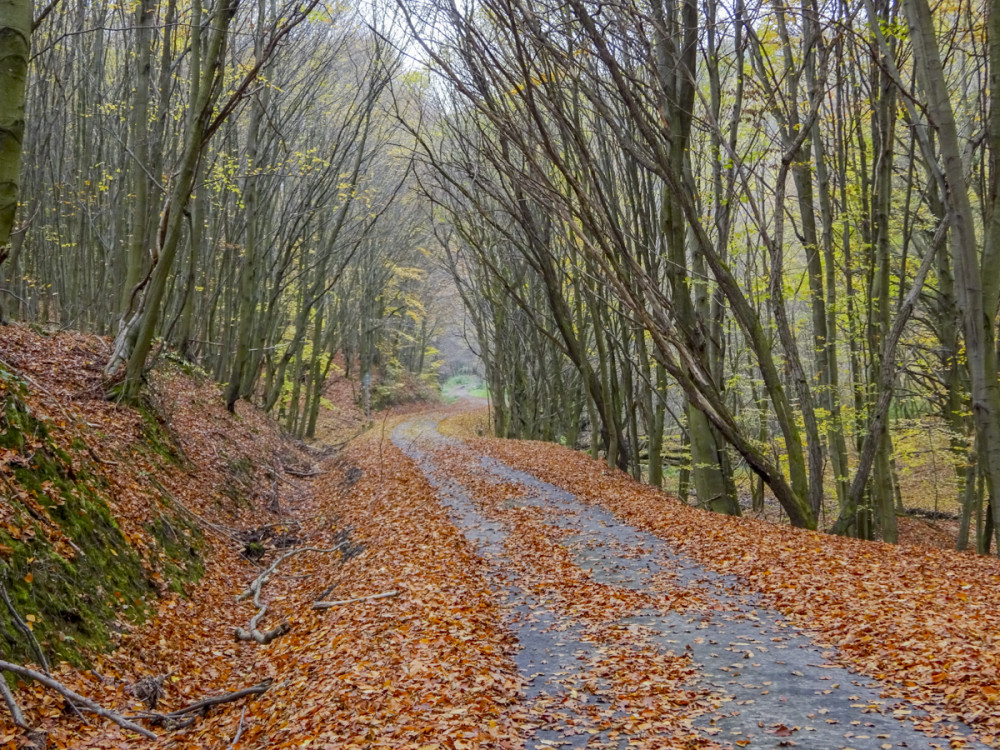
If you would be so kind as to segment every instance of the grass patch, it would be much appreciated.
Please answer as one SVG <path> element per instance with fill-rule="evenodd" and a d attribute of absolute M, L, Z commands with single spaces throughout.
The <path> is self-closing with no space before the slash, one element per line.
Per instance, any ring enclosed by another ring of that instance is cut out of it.
<path fill-rule="evenodd" d="M 454 403 L 464 397 L 489 398 L 489 391 L 484 381 L 478 375 L 466 373 L 450 377 L 442 384 L 441 391 L 443 400 L 448 404 Z"/>

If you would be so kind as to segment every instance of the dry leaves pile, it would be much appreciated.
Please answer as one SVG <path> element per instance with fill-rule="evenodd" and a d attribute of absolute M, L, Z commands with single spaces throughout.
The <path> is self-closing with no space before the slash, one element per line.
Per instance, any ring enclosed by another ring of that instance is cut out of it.
<path fill-rule="evenodd" d="M 974 726 L 986 742 L 1000 745 L 1000 561 L 941 550 L 870 543 L 798 530 L 754 520 L 720 517 L 692 508 L 579 453 L 548 443 L 476 439 L 474 448 L 564 489 L 589 502 L 603 505 L 625 521 L 660 536 L 707 567 L 723 573 L 739 575 L 764 594 L 766 601 L 799 625 L 813 632 L 820 643 L 837 647 L 838 659 L 847 667 L 895 683 L 894 693 L 927 710 L 934 722 L 960 718 Z"/>
<path fill-rule="evenodd" d="M 275 660 L 301 672 L 293 694 L 265 696 L 277 704 L 300 702 L 309 708 L 301 712 L 298 725 L 287 730 L 289 738 L 315 737 L 312 747 L 454 747 L 513 747 L 516 736 L 504 708 L 516 700 L 518 685 L 509 655 L 513 643 L 499 625 L 499 615 L 482 566 L 445 515 L 429 484 L 396 448 L 371 436 L 350 447 L 345 458 L 361 467 L 364 477 L 346 493 L 334 474 L 319 479 L 312 511 L 318 528 L 334 523 L 354 529 L 352 539 L 367 550 L 338 569 L 329 580 L 316 573 L 317 589 L 335 583 L 335 598 L 344 599 L 392 590 L 401 592 L 396 597 L 353 604 L 318 613 L 303 612 L 289 636 L 276 642 Z M 261 727 L 273 744 L 283 727 Z"/>

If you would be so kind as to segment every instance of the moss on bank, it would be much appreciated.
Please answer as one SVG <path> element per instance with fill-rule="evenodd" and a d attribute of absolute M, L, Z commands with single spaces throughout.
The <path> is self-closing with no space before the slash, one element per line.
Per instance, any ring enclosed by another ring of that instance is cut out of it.
<path fill-rule="evenodd" d="M 184 585 L 197 582 L 204 574 L 204 566 L 201 553 L 204 546 L 203 534 L 199 528 L 184 518 L 169 515 L 165 510 L 150 527 L 151 534 L 161 548 L 161 562 L 166 584 L 174 593 L 185 594 Z"/>
<path fill-rule="evenodd" d="M 110 489 L 103 480 L 57 445 L 47 424 L 27 406 L 25 385 L 14 375 L 0 368 L 0 490 L 0 580 L 4 581 L 16 610 L 28 621 L 51 662 L 65 660 L 79 666 L 85 663 L 87 654 L 112 648 L 116 633 L 149 616 L 156 593 L 157 567 L 173 580 L 187 581 L 199 578 L 203 569 L 197 553 L 201 538 L 187 524 L 165 514 L 152 530 L 159 549 L 149 550 L 157 559 L 144 561 L 119 528 L 106 501 Z M 14 661 L 33 661 L 28 644 L 15 628 L 7 608 L 0 603 L 0 653 Z M 167 454 L 161 441 L 151 441 L 150 450 Z"/>

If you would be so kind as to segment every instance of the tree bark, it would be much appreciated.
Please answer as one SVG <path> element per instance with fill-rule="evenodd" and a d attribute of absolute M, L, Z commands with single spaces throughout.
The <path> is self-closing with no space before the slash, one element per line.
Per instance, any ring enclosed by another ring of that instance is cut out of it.
<path fill-rule="evenodd" d="M 32 0 L 0 0 L 0 267 L 9 255 L 11 234 L 18 206 L 19 196 L 21 155 L 25 124 L 25 93 L 32 27 Z M 5 322 L 2 303 L 0 298 L 0 323 Z"/>
<path fill-rule="evenodd" d="M 983 267 L 979 263 L 975 227 L 956 124 L 938 48 L 932 15 L 926 0 L 908 0 L 902 4 L 911 35 L 916 71 L 925 91 L 928 119 L 937 126 L 946 192 L 944 198 L 950 220 L 952 253 L 955 271 L 956 295 L 962 313 L 967 363 L 970 376 L 973 418 L 979 438 L 978 455 L 985 476 L 995 534 L 1000 534 L 1000 389 L 997 378 L 997 354 L 994 328 L 997 280 L 1000 274 L 992 247 L 983 253 Z M 990 3 L 990 55 L 1000 54 L 997 29 L 1000 24 L 996 1 Z M 994 126 L 992 136 L 1000 140 L 1000 134 Z M 991 68 L 991 81 L 995 82 L 996 70 Z M 994 232 L 990 242 L 1000 241 Z M 994 174 L 992 179 L 1000 181 L 1000 175 Z"/>

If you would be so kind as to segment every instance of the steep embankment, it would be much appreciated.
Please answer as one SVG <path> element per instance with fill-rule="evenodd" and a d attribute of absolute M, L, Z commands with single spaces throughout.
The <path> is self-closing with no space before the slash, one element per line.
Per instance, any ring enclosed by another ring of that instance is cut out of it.
<path fill-rule="evenodd" d="M 0 605 L 0 644 L 4 658 L 19 663 L 48 661 L 57 672 L 71 665 L 105 664 L 103 654 L 119 646 L 119 655 L 141 641 L 142 624 L 170 610 L 187 608 L 206 573 L 206 565 L 239 567 L 241 552 L 255 549 L 236 536 L 239 529 L 253 529 L 274 521 L 282 465 L 305 461 L 299 449 L 284 440 L 263 416 L 242 405 L 235 416 L 224 411 L 216 388 L 198 375 L 165 361 L 152 376 L 147 401 L 135 407 L 107 402 L 100 367 L 107 354 L 107 343 L 100 338 L 71 333 L 44 335 L 19 325 L 0 329 L 0 483 L 0 578 L 11 603 Z M 148 676 L 155 664 L 137 660 L 130 670 L 127 657 L 98 672 L 111 679 Z M 26 697 L 33 724 L 51 717 L 53 700 L 49 694 L 32 716 L 31 697 Z M 77 682 L 75 687 L 88 693 L 87 685 Z M 26 632 L 29 627 L 41 653 Z"/>
<path fill-rule="evenodd" d="M 86 662 L 88 654 L 112 647 L 131 626 L 150 617 L 160 596 L 183 591 L 201 578 L 207 550 L 203 517 L 236 526 L 252 525 L 268 502 L 275 502 L 275 471 L 281 460 L 297 461 L 294 448 L 281 440 L 265 419 L 246 408 L 234 417 L 221 408 L 214 388 L 203 379 L 166 361 L 153 375 L 146 401 L 132 408 L 106 401 L 100 367 L 108 353 L 105 340 L 68 332 L 47 336 L 17 325 L 0 329 L 0 392 L 4 408 L 0 418 L 0 476 L 4 494 L 0 507 L 0 573 L 16 610 L 30 619 L 36 637 L 52 661 Z M 35 656 L 12 626 L 10 608 L 0 605 L 0 627 L 8 655 L 15 659 Z"/>
<path fill-rule="evenodd" d="M 4 396 L 2 529 L 0 576 L 7 581 L 14 609 L 31 626 L 58 682 L 157 733 L 157 740 L 146 739 L 90 715 L 86 725 L 56 692 L 21 680 L 10 680 L 29 726 L 47 735 L 48 748 L 163 747 L 179 748 L 382 747 L 515 748 L 519 734 L 506 708 L 516 702 L 520 687 L 510 654 L 512 646 L 480 562 L 449 521 L 429 485 L 407 459 L 383 437 L 384 422 L 334 456 L 287 441 L 265 417 L 243 403 L 229 415 L 214 384 L 165 360 L 150 379 L 150 402 L 136 409 L 106 402 L 100 370 L 108 345 L 100 338 L 64 333 L 46 337 L 19 326 L 0 329 Z M 37 668 L 39 660 L 0 602 L 0 658 Z M 265 645 L 233 638 L 260 610 L 252 598 L 238 596 L 274 566 L 257 599 L 267 610 L 256 624 L 260 634 L 277 629 L 283 634 Z M 357 435 L 357 422 L 348 403 L 327 411 L 323 435 Z M 16 727 L 0 703 L 0 748 L 30 747 L 30 734 Z M 253 695 L 167 720 L 157 716 L 247 688 L 255 688 Z M 326 608 L 312 608 L 316 599 L 335 602 Z"/>

